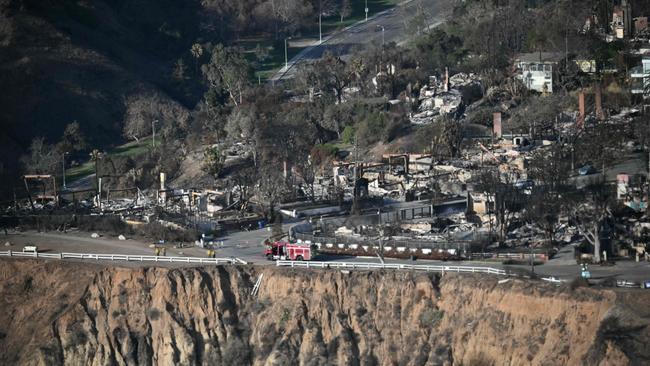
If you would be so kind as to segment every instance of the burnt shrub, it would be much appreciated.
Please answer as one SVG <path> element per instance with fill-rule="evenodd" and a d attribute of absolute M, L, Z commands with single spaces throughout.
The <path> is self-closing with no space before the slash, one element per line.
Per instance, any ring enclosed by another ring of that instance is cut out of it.
<path fill-rule="evenodd" d="M 222 359 L 223 365 L 233 366 L 238 365 L 243 365 L 250 364 L 250 348 L 240 339 L 236 337 L 232 337 L 228 339 L 228 340 L 224 348 Z"/>
<path fill-rule="evenodd" d="M 96 231 L 114 234 L 130 234 L 132 231 L 129 226 L 118 216 L 81 216 L 77 218 L 77 227 L 83 231 Z"/>
<path fill-rule="evenodd" d="M 23 292 L 28 293 L 32 290 L 33 286 L 33 278 L 30 276 L 28 276 L 24 281 L 22 286 Z"/>
<path fill-rule="evenodd" d="M 420 314 L 419 318 L 419 322 L 421 327 L 432 327 L 437 325 L 442 319 L 444 315 L 444 311 L 435 309 L 426 309 Z"/>
<path fill-rule="evenodd" d="M 581 277 L 577 277 L 570 281 L 568 285 L 569 289 L 573 291 L 581 287 L 589 287 L 589 283 L 587 279 Z"/>
<path fill-rule="evenodd" d="M 69 347 L 73 347 L 84 343 L 88 340 L 88 338 L 84 330 L 79 326 L 75 326 L 70 330 L 69 335 Z"/>
<path fill-rule="evenodd" d="M 367 309 L 364 307 L 362 306 L 358 306 L 355 311 L 355 315 L 358 317 L 361 317 L 367 313 Z"/>
<path fill-rule="evenodd" d="M 161 239 L 166 241 L 177 242 L 193 242 L 199 234 L 193 229 L 188 229 L 184 230 L 171 228 L 158 222 L 151 222 L 140 227 L 139 232 L 142 235 L 150 239 L 159 240 Z"/>
<path fill-rule="evenodd" d="M 148 317 L 152 320 L 154 321 L 159 319 L 161 314 L 159 310 L 155 308 L 152 308 L 148 310 Z"/>

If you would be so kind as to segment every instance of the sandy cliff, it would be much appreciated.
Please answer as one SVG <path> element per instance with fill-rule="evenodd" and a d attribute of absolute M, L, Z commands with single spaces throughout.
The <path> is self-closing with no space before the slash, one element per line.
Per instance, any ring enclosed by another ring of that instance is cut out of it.
<path fill-rule="evenodd" d="M 642 292 L 621 292 L 584 289 L 557 288 L 551 285 L 511 280 L 499 285 L 496 278 L 448 275 L 442 278 L 432 274 L 397 272 L 296 271 L 257 267 L 220 267 L 175 269 L 155 268 L 141 269 L 105 267 L 55 262 L 15 261 L 0 261 L 0 364 L 168 365 L 173 364 L 338 365 L 520 365 L 597 364 L 606 365 L 647 364 L 650 360 L 650 348 L 645 346 L 649 336 L 650 310 L 644 309 L 650 296 Z M 250 296 L 251 290 L 260 273 L 264 274 L 258 297 Z"/>

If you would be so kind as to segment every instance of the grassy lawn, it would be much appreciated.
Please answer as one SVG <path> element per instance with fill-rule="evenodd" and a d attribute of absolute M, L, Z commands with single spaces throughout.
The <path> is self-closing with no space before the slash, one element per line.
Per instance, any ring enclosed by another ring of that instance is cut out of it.
<path fill-rule="evenodd" d="M 255 81 L 266 82 L 275 72 L 283 67 L 285 62 L 284 47 L 284 40 L 282 39 L 274 42 L 274 34 L 268 34 L 240 39 L 236 44 L 244 49 L 247 59 L 257 65 L 255 73 Z M 335 16 L 322 19 L 322 26 L 323 36 L 327 35 L 364 19 L 365 19 L 365 0 L 354 0 L 351 2 L 352 10 L 352 14 L 341 22 L 339 16 Z M 393 7 L 402 0 L 368 0 L 369 16 Z M 317 18 L 315 18 L 314 27 L 295 39 L 308 38 L 317 39 L 318 35 L 318 27 Z M 258 45 L 268 53 L 268 58 L 258 64 L 255 52 Z M 287 52 L 289 60 L 306 47 L 292 47 L 290 40 Z M 301 42 L 303 46 L 305 42 Z"/>
<path fill-rule="evenodd" d="M 77 180 L 94 173 L 94 166 L 92 162 L 88 161 L 88 162 L 72 168 L 66 169 L 66 182 L 71 183 Z"/>
<path fill-rule="evenodd" d="M 284 39 L 274 42 L 272 34 L 266 36 L 250 37 L 239 40 L 236 44 L 244 49 L 247 58 L 253 65 L 257 65 L 255 73 L 255 78 L 254 82 L 258 82 L 258 77 L 261 82 L 265 82 L 278 70 L 283 67 L 285 63 L 284 44 Z M 289 60 L 305 48 L 303 47 L 292 47 L 289 39 L 287 50 L 287 55 Z M 268 57 L 263 62 L 258 62 L 255 52 L 258 45 L 268 53 Z"/>
<path fill-rule="evenodd" d="M 151 147 L 151 142 L 152 142 L 150 137 L 140 139 L 140 141 L 133 141 L 117 147 L 109 152 L 110 155 L 119 156 L 134 156 L 142 154 L 149 150 Z"/>
<path fill-rule="evenodd" d="M 106 152 L 110 156 L 121 156 L 134 157 L 142 154 L 148 151 L 151 147 L 151 136 L 137 141 L 130 142 L 116 147 Z M 66 182 L 70 183 L 94 173 L 94 163 L 89 160 L 84 163 L 72 168 L 66 169 Z"/>

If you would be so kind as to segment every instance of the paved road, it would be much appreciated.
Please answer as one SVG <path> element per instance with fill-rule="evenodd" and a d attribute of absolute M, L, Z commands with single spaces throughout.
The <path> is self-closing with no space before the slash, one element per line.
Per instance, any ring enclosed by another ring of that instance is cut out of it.
<path fill-rule="evenodd" d="M 424 14 L 424 23 L 431 27 L 441 23 L 451 12 L 454 1 L 448 0 L 409 0 L 392 9 L 379 13 L 368 20 L 357 23 L 324 39 L 322 44 L 316 44 L 307 48 L 290 60 L 288 70 L 283 67 L 270 79 L 272 83 L 292 78 L 296 69 L 294 66 L 302 62 L 318 59 L 327 50 L 344 58 L 363 46 L 374 42 L 381 43 L 383 34 L 383 39 L 386 43 L 393 42 L 398 43 L 406 39 L 409 35 L 407 28 L 415 16 L 419 14 Z"/>
<path fill-rule="evenodd" d="M 0 243 L 10 242 L 13 246 L 0 248 L 0 250 L 21 250 L 24 245 L 31 244 L 36 245 L 45 252 L 69 252 L 107 254 L 153 255 L 153 249 L 149 247 L 150 243 L 142 240 L 132 239 L 121 241 L 114 237 L 91 238 L 90 233 L 74 232 L 67 233 L 53 232 L 42 233 L 32 232 L 11 233 L 7 236 L 0 235 Z M 218 257 L 237 257 L 254 264 L 265 265 L 274 264 L 263 257 L 262 241 L 270 234 L 267 230 L 257 230 L 253 231 L 234 233 L 224 238 L 224 247 L 217 250 Z M 591 275 L 596 281 L 612 278 L 638 282 L 650 280 L 650 262 L 619 261 L 613 266 L 590 266 Z M 567 280 L 579 277 L 580 270 L 572 256 L 572 248 L 569 246 L 562 249 L 554 259 L 544 264 L 535 267 L 535 273 L 544 276 L 552 276 Z M 473 261 L 447 262 L 418 260 L 415 263 L 422 264 L 479 266 L 515 270 L 527 273 L 531 267 L 524 265 L 504 265 L 499 262 L 485 262 Z M 172 248 L 168 246 L 167 256 L 178 256 L 205 257 L 205 250 L 197 247 L 185 248 Z M 328 261 L 379 263 L 378 258 L 337 256 L 321 256 L 317 260 Z M 386 259 L 386 263 L 414 263 L 410 260 Z M 129 262 L 128 266 L 151 266 L 151 263 Z M 181 264 L 167 264 L 164 266 L 188 266 Z M 286 224 L 283 229 L 288 230 L 291 224 Z"/>
<path fill-rule="evenodd" d="M 1 246 L 0 250 L 21 250 L 26 245 L 38 245 L 39 251 L 50 252 L 68 252 L 102 254 L 118 254 L 153 255 L 154 251 L 151 247 L 152 243 L 138 238 L 128 238 L 122 242 L 115 236 L 104 236 L 97 238 L 92 238 L 91 233 L 72 231 L 67 233 L 57 232 L 42 232 L 29 231 L 20 233 L 11 233 L 7 236 L 0 235 L 0 243 L 10 242 L 10 247 Z M 218 239 L 223 241 L 224 246 L 217 251 L 218 257 L 237 257 L 249 262 L 264 262 L 262 243 L 270 235 L 270 231 L 262 230 L 237 232 Z M 206 250 L 194 246 L 182 248 L 173 248 L 173 242 L 164 246 L 167 247 L 167 256 L 183 256 L 202 257 L 206 256 Z M 292 223 L 284 225 L 283 230 L 288 231 Z"/>

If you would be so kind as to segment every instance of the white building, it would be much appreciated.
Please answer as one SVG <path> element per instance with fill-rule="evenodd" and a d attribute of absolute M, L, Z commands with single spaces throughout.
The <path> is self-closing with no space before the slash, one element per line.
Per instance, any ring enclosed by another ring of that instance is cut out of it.
<path fill-rule="evenodd" d="M 620 7 L 615 5 L 612 17 L 611 27 L 613 32 L 616 39 L 623 39 L 632 36 L 632 27 L 633 23 L 632 18 L 632 11 L 631 6 L 626 0 L 622 0 Z"/>
<path fill-rule="evenodd" d="M 541 93 L 553 93 L 553 71 L 559 61 L 564 57 L 562 53 L 541 52 L 530 53 L 520 54 L 516 57 L 514 64 L 516 74 L 518 79 L 520 79 L 529 90 L 534 90 Z"/>
<path fill-rule="evenodd" d="M 630 70 L 631 83 L 630 88 L 632 94 L 644 94 L 644 90 L 649 89 L 650 87 L 650 55 L 642 57 L 642 64 Z"/>

